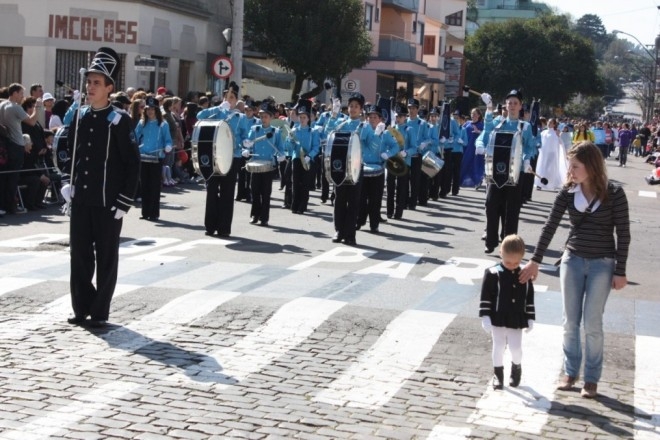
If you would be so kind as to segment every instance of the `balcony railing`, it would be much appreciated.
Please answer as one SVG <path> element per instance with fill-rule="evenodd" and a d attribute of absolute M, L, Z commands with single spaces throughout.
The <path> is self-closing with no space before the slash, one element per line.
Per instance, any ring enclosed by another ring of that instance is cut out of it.
<path fill-rule="evenodd" d="M 382 0 L 383 7 L 387 6 L 391 6 L 395 8 L 406 10 L 415 13 L 419 12 L 419 0 Z"/>
<path fill-rule="evenodd" d="M 414 61 L 416 58 L 416 45 L 401 38 L 391 35 L 380 37 L 379 42 L 379 49 L 378 54 L 379 58 L 394 59 L 405 61 Z"/>

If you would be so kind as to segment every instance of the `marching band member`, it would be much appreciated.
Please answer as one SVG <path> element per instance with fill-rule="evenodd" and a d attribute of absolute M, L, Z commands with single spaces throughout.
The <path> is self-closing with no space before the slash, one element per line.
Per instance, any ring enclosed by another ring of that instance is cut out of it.
<path fill-rule="evenodd" d="M 224 176 L 212 175 L 206 183 L 206 204 L 204 224 L 206 230 L 205 234 L 211 236 L 216 233 L 223 238 L 231 235 L 231 224 L 233 219 L 234 197 L 238 171 L 241 166 L 241 160 L 242 142 L 246 139 L 248 132 L 247 120 L 244 115 L 235 108 L 238 101 L 238 86 L 232 82 L 224 93 L 224 100 L 220 105 L 201 110 L 197 115 L 197 120 L 208 119 L 216 119 L 223 120 L 228 123 L 232 131 L 234 138 L 232 165 L 228 174 Z"/>
<path fill-rule="evenodd" d="M 149 96 L 145 101 L 145 106 L 142 117 L 135 128 L 135 132 L 141 156 L 140 181 L 142 204 L 142 219 L 157 221 L 160 215 L 160 204 L 162 177 L 162 169 L 165 153 L 172 152 L 172 141 L 168 124 L 163 118 L 159 104 L 155 97 Z"/>
<path fill-rule="evenodd" d="M 397 154 L 400 150 L 397 142 L 391 133 L 386 130 L 390 117 L 389 100 L 380 97 L 378 104 L 366 106 L 366 112 L 369 124 L 373 131 L 373 135 L 369 136 L 363 151 L 363 161 L 365 165 L 383 169 L 385 161 Z M 385 180 L 384 171 L 371 177 L 365 176 L 362 187 L 360 207 L 358 216 L 357 229 L 366 224 L 367 218 L 369 219 L 371 233 L 379 233 L 380 214 Z"/>
<path fill-rule="evenodd" d="M 235 200 L 240 201 L 244 200 L 249 203 L 251 203 L 250 176 L 245 167 L 246 159 L 242 156 L 239 158 L 240 164 L 238 171 L 238 178 L 237 191 Z M 247 127 L 247 133 L 255 125 L 257 125 L 261 123 L 260 119 L 255 115 L 255 111 L 258 107 L 253 99 L 246 99 L 244 106 L 244 111 Z"/>
<path fill-rule="evenodd" d="M 78 133 L 68 136 L 69 151 L 75 151 L 71 186 L 63 192 L 71 203 L 70 242 L 71 260 L 70 288 L 74 316 L 68 319 L 68 323 L 96 327 L 104 327 L 109 316 L 110 305 L 117 281 L 119 244 L 123 218 L 133 202 L 139 176 L 140 157 L 129 115 L 111 106 L 109 97 L 116 87 L 116 80 L 121 69 L 120 58 L 114 50 L 105 47 L 99 49 L 86 72 L 86 87 L 89 106 L 82 107 L 78 116 L 72 122 L 71 133 Z M 96 271 L 96 286 L 92 283 Z"/>
<path fill-rule="evenodd" d="M 429 143 L 426 151 L 431 151 L 439 157 L 442 157 L 442 153 L 439 149 L 440 145 L 439 141 L 440 137 L 440 125 L 439 121 L 442 110 L 440 106 L 436 106 L 431 109 L 429 113 Z M 439 195 L 441 172 L 438 172 L 433 178 L 429 178 L 428 196 L 433 200 L 437 200 Z M 421 202 L 420 205 L 424 206 Z"/>
<path fill-rule="evenodd" d="M 400 150 L 397 154 L 404 160 L 408 168 L 408 172 L 403 175 L 398 176 L 388 173 L 387 180 L 387 196 L 386 209 L 388 218 L 401 219 L 408 200 L 409 171 L 411 165 L 411 156 L 417 152 L 418 150 L 415 130 L 407 124 L 407 117 L 408 111 L 406 107 L 401 105 L 397 105 L 395 120 L 395 129 L 401 137 L 398 141 Z"/>
<path fill-rule="evenodd" d="M 449 138 L 441 137 L 439 142 L 441 146 L 444 163 L 443 167 L 439 174 L 441 174 L 440 181 L 440 198 L 446 198 L 451 191 L 454 196 L 458 193 L 458 187 L 460 184 L 460 162 L 458 165 L 458 175 L 456 184 L 456 190 L 452 191 L 454 175 L 453 154 L 455 149 L 461 151 L 462 158 L 462 146 L 465 142 L 465 138 L 463 138 L 462 129 L 455 118 L 450 118 L 450 129 Z M 447 105 L 443 111 L 449 111 Z"/>
<path fill-rule="evenodd" d="M 448 176 L 447 191 L 451 188 L 451 194 L 456 197 L 459 193 L 460 187 L 460 178 L 462 163 L 464 147 L 468 143 L 467 133 L 463 127 L 463 122 L 464 122 L 459 110 L 457 110 L 453 114 L 454 118 L 451 122 L 456 122 L 457 132 L 453 137 L 453 141 L 452 145 L 450 165 Z"/>
<path fill-rule="evenodd" d="M 321 203 L 326 203 L 330 195 L 330 183 L 326 175 L 322 160 L 325 153 L 325 146 L 327 143 L 327 138 L 330 133 L 328 129 L 329 121 L 334 118 L 338 120 L 333 122 L 333 126 L 347 119 L 347 116 L 341 112 L 341 102 L 339 98 L 333 98 L 332 109 L 321 113 L 315 122 L 314 127 L 320 129 L 321 155 L 321 170 L 322 174 L 321 181 Z M 333 196 L 330 200 L 334 200 L 334 191 Z"/>
<path fill-rule="evenodd" d="M 315 169 L 314 162 L 320 151 L 320 130 L 313 129 L 309 126 L 311 113 L 311 101 L 303 99 L 298 101 L 296 109 L 300 124 L 292 129 L 288 142 L 291 145 L 289 149 L 292 153 L 292 198 L 291 209 L 294 214 L 302 214 L 306 211 L 309 198 L 309 190 L 314 184 L 314 173 Z M 302 165 L 305 161 L 305 167 Z"/>
<path fill-rule="evenodd" d="M 482 135 L 484 139 L 488 139 L 498 131 L 514 132 L 520 130 L 522 134 L 522 168 L 518 170 L 511 170 L 511 172 L 519 174 L 516 185 L 505 185 L 500 188 L 492 183 L 488 185 L 486 197 L 486 238 L 485 253 L 492 253 L 499 243 L 499 232 L 500 208 L 504 209 L 503 235 L 506 236 L 517 233 L 522 199 L 521 201 L 522 192 L 520 175 L 530 167 L 530 160 L 536 153 L 536 146 L 534 137 L 529 123 L 518 119 L 523 101 L 522 93 L 517 90 L 512 90 L 506 97 L 506 108 L 508 116 L 500 120 L 496 127 L 493 121 L 493 109 L 492 98 L 487 94 L 482 94 L 482 99 L 487 105 L 484 128 Z M 493 151 L 487 151 L 487 155 L 493 155 Z"/>
<path fill-rule="evenodd" d="M 428 123 L 419 117 L 419 103 L 418 99 L 410 98 L 407 105 L 409 113 L 407 124 L 414 132 L 416 147 L 416 151 L 412 152 L 409 168 L 409 195 L 407 205 L 407 209 L 415 210 L 419 200 L 421 174 L 422 152 L 428 147 Z"/>
<path fill-rule="evenodd" d="M 356 244 L 355 237 L 362 181 L 362 172 L 354 185 L 346 184 L 340 185 L 335 188 L 336 199 L 334 205 L 334 220 L 335 234 L 332 241 L 336 243 L 341 241 L 352 246 Z M 328 121 L 326 129 L 330 131 L 345 132 L 355 132 L 359 138 L 362 151 L 364 151 L 367 138 L 372 130 L 368 125 L 361 121 L 362 112 L 365 102 L 364 96 L 359 93 L 353 93 L 348 101 L 348 119 L 340 118 L 336 106 L 337 100 L 333 105 L 333 113 Z"/>
<path fill-rule="evenodd" d="M 261 158 L 260 160 L 272 160 L 274 155 L 281 164 L 285 159 L 281 136 L 278 128 L 271 126 L 271 121 L 277 111 L 271 101 L 263 101 L 258 112 L 262 124 L 254 126 L 250 131 L 247 138 L 243 143 L 244 147 L 242 154 L 245 158 L 252 156 Z M 268 226 L 270 209 L 270 203 L 274 171 L 251 173 L 251 181 L 252 203 L 250 215 L 250 224 L 260 223 L 261 226 Z"/>

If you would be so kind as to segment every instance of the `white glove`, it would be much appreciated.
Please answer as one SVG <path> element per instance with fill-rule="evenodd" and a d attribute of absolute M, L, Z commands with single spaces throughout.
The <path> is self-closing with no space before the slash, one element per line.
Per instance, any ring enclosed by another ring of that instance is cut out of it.
<path fill-rule="evenodd" d="M 378 123 L 375 129 L 375 135 L 377 136 L 381 135 L 384 131 L 386 127 L 386 126 L 383 122 L 379 122 L 381 123 Z"/>
<path fill-rule="evenodd" d="M 253 146 L 254 142 L 252 140 L 246 139 L 243 142 L 243 146 L 246 148 L 251 148 Z"/>
<path fill-rule="evenodd" d="M 533 330 L 534 324 L 534 320 L 530 320 L 532 319 L 528 320 L 528 326 L 525 330 L 526 333 L 528 333 Z"/>
<path fill-rule="evenodd" d="M 462 145 L 464 144 L 464 140 L 461 138 L 459 138 L 457 142 L 458 142 L 458 144 Z"/>
<path fill-rule="evenodd" d="M 389 158 L 388 154 L 384 152 L 382 153 L 380 154 L 382 155 L 380 155 L 383 160 L 388 160 Z"/>
<path fill-rule="evenodd" d="M 115 211 L 114 217 L 116 220 L 120 220 L 127 212 L 123 210 L 119 209 L 115 207 L 113 207 L 112 206 L 111 211 Z"/>
<path fill-rule="evenodd" d="M 407 156 L 407 152 L 405 150 L 401 150 L 399 153 L 399 154 L 402 158 L 406 158 Z"/>
<path fill-rule="evenodd" d="M 284 155 L 278 155 L 277 157 L 277 161 L 280 162 L 284 162 L 286 158 Z"/>
<path fill-rule="evenodd" d="M 486 333 L 491 334 L 492 329 L 492 325 L 491 320 L 489 316 L 484 316 L 483 315 L 481 324 L 483 329 Z"/>
<path fill-rule="evenodd" d="M 451 137 L 446 140 L 450 143 L 453 143 L 454 142 L 454 138 L 452 137 Z"/>
<path fill-rule="evenodd" d="M 309 156 L 305 156 L 304 159 L 304 161 L 307 162 L 305 163 L 309 165 L 311 161 L 311 158 Z"/>
<path fill-rule="evenodd" d="M 444 136 L 440 138 L 439 142 L 443 144 L 446 143 L 447 140 Z"/>
<path fill-rule="evenodd" d="M 231 107 L 230 103 L 227 101 L 223 101 L 220 105 L 219 107 L 224 110 L 229 110 Z"/>
<path fill-rule="evenodd" d="M 481 98 L 483 102 L 486 106 L 490 105 L 492 102 L 492 98 L 490 94 L 486 93 L 482 93 L 481 96 Z"/>
<path fill-rule="evenodd" d="M 74 90 L 73 95 L 73 100 L 77 102 L 80 98 L 80 91 L 78 90 Z"/>
<path fill-rule="evenodd" d="M 164 149 L 165 153 L 170 153 L 172 151 L 172 147 L 171 145 L 167 145 Z"/>
<path fill-rule="evenodd" d="M 484 155 L 485 153 L 485 148 L 482 146 L 475 148 L 475 154 L 478 155 Z"/>
<path fill-rule="evenodd" d="M 250 157 L 250 153 L 248 149 L 243 149 L 241 155 L 242 153 L 242 157 L 247 158 L 248 158 Z"/>
<path fill-rule="evenodd" d="M 70 203 L 73 197 L 73 186 L 69 184 L 65 184 L 67 185 L 62 186 L 60 191 L 62 196 L 67 203 Z"/>
<path fill-rule="evenodd" d="M 428 147 L 429 143 L 428 141 L 424 141 L 426 142 L 422 142 L 418 147 L 418 149 L 420 152 L 424 150 Z"/>
<path fill-rule="evenodd" d="M 337 114 L 340 112 L 341 108 L 341 103 L 339 99 L 339 98 L 333 98 L 332 101 L 332 112 L 333 114 Z"/>

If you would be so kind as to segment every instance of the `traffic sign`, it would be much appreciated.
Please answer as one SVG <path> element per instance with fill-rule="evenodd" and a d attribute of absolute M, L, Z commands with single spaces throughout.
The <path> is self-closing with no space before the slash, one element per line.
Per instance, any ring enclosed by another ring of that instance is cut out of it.
<path fill-rule="evenodd" d="M 213 61 L 212 68 L 212 74 L 216 77 L 220 79 L 227 79 L 232 75 L 233 71 L 233 64 L 230 58 L 224 56 L 220 56 Z"/>

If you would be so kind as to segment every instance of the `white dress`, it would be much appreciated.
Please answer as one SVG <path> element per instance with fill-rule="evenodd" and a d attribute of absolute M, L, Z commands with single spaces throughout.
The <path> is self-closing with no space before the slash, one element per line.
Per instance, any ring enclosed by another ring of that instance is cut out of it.
<path fill-rule="evenodd" d="M 541 146 L 536 167 L 536 174 L 547 179 L 548 183 L 544 186 L 539 177 L 535 177 L 535 185 L 541 189 L 552 190 L 559 190 L 563 185 L 566 179 L 567 173 L 567 162 L 565 152 L 565 148 L 556 130 L 546 129 L 541 133 Z"/>

